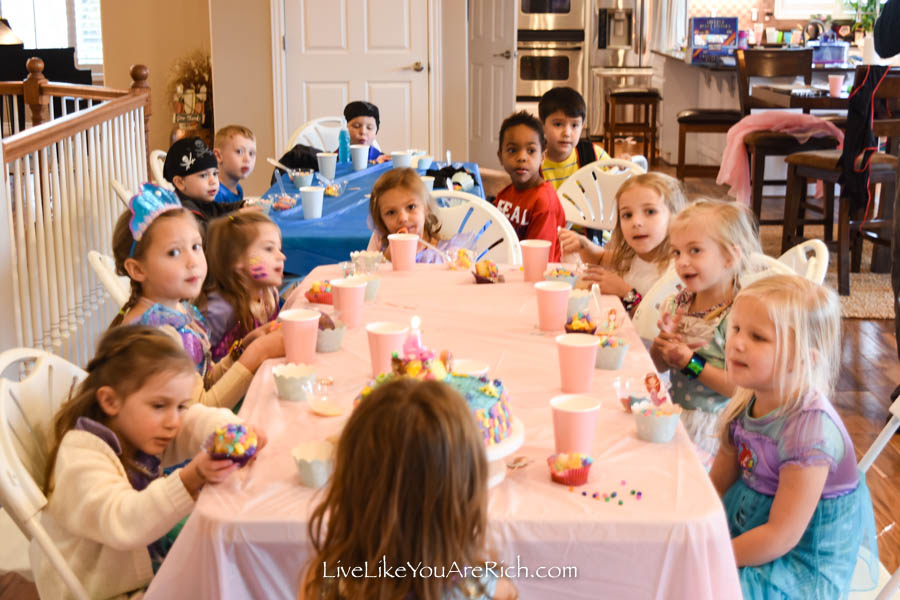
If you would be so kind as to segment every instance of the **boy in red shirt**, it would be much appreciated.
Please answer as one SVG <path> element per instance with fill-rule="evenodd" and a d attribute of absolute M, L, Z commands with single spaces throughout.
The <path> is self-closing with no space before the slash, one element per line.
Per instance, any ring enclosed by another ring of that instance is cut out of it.
<path fill-rule="evenodd" d="M 510 221 L 517 233 L 519 239 L 543 239 L 552 242 L 549 260 L 556 263 L 562 259 L 557 235 L 558 227 L 565 227 L 565 215 L 553 185 L 543 179 L 540 167 L 544 158 L 545 142 L 541 122 L 526 111 L 512 114 L 502 123 L 499 136 L 500 142 L 498 157 L 504 169 L 511 177 L 513 183 L 499 192 L 496 199 L 496 206 Z"/>

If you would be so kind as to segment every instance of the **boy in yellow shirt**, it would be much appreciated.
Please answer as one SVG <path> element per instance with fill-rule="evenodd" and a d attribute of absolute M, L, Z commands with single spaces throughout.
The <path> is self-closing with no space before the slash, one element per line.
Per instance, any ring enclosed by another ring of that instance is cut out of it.
<path fill-rule="evenodd" d="M 586 104 L 580 93 L 569 87 L 556 87 L 543 94 L 538 105 L 539 117 L 543 125 L 547 144 L 545 157 L 542 164 L 542 174 L 544 179 L 552 184 L 556 189 L 582 166 L 596 160 L 609 159 L 609 155 L 601 146 L 581 137 L 586 115 Z"/>

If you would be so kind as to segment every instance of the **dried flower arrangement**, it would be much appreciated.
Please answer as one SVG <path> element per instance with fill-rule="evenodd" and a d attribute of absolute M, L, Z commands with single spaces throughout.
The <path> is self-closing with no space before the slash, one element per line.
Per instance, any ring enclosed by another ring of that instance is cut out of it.
<path fill-rule="evenodd" d="M 176 60 L 171 69 L 166 91 L 173 111 L 173 121 L 177 128 L 213 128 L 211 61 L 210 55 L 205 51 L 199 49 Z"/>

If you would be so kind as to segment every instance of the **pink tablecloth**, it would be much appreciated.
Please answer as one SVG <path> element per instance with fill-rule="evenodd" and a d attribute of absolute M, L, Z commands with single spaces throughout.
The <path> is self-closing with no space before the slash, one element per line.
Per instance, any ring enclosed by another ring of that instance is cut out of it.
<path fill-rule="evenodd" d="M 604 400 L 595 439 L 595 460 L 588 485 L 573 492 L 550 481 L 545 459 L 552 452 L 553 440 L 549 399 L 560 392 L 557 354 L 552 335 L 537 331 L 535 293 L 516 268 L 506 268 L 507 284 L 475 285 L 469 273 L 449 272 L 443 266 L 420 266 L 411 274 L 383 272 L 378 300 L 365 306 L 364 320 L 407 320 L 415 313 L 422 317 L 425 343 L 434 349 L 451 349 L 455 356 L 486 360 L 493 376 L 504 380 L 512 409 L 525 425 L 525 445 L 515 453 L 535 460 L 528 468 L 509 472 L 505 481 L 490 491 L 491 539 L 501 560 L 519 568 L 515 581 L 522 598 L 612 598 L 721 599 L 741 597 L 723 508 L 681 425 L 669 444 L 649 444 L 636 439 L 634 420 L 619 407 L 611 386 L 614 376 L 641 377 L 654 367 L 630 322 L 623 325 L 623 335 L 631 342 L 624 369 L 618 372 L 595 370 L 594 395 Z M 299 578 L 310 553 L 306 519 L 318 495 L 301 485 L 289 451 L 302 440 L 321 440 L 339 431 L 346 417 L 324 418 L 311 414 L 305 405 L 282 402 L 276 397 L 270 362 L 262 366 L 247 395 L 240 416 L 265 428 L 271 441 L 255 463 L 220 485 L 205 488 L 193 513 L 150 588 L 147 598 L 296 598 Z M 335 377 L 334 396 L 349 412 L 353 398 L 369 377 L 370 365 L 365 329 L 347 331 L 341 352 L 317 355 L 317 374 Z M 577 577 L 537 578 L 538 568 L 577 567 Z M 314 270 L 306 281 L 339 277 L 336 265 Z M 604 296 L 601 315 L 613 307 L 622 312 L 618 299 Z M 591 499 L 592 492 L 618 492 L 615 501 Z M 641 490 L 640 501 L 630 490 Z"/>

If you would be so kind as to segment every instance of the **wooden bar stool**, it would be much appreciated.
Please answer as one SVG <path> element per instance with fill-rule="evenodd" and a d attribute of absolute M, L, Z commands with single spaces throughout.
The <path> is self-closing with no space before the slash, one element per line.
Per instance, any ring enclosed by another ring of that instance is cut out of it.
<path fill-rule="evenodd" d="M 641 135 L 643 142 L 643 152 L 651 165 L 654 161 L 656 150 L 657 122 L 658 106 L 661 97 L 658 89 L 643 87 L 626 87 L 611 91 L 605 98 L 604 121 L 604 132 L 606 148 L 612 158 L 615 154 L 614 140 L 616 136 L 633 135 Z M 616 122 L 616 106 L 635 106 L 634 121 L 624 122 Z"/>
<path fill-rule="evenodd" d="M 676 177 L 681 181 L 686 177 L 716 177 L 719 169 L 719 165 L 686 164 L 686 135 L 690 133 L 725 133 L 742 118 L 742 114 L 739 110 L 717 109 L 704 109 L 696 108 L 682 111 L 677 116 L 679 127 L 678 158 Z"/>
<path fill-rule="evenodd" d="M 887 153 L 877 152 L 871 155 L 869 185 L 882 184 L 881 200 L 877 213 L 862 221 L 863 215 L 851 210 L 849 197 L 841 197 L 838 219 L 838 290 L 841 295 L 848 295 L 850 291 L 849 272 L 859 272 L 862 240 L 866 239 L 876 244 L 872 259 L 872 272 L 885 271 L 889 266 L 889 253 L 895 190 L 898 183 L 898 156 Z M 839 162 L 842 151 L 834 149 L 793 153 L 785 159 L 788 164 L 788 179 L 782 242 L 782 252 L 803 240 L 803 226 L 810 224 L 824 224 L 826 242 L 832 239 L 834 208 L 834 186 L 840 179 L 842 168 Z M 873 120 L 872 127 L 875 136 L 888 138 L 888 149 L 896 153 L 900 141 L 900 118 L 879 118 Z M 888 72 L 875 94 L 876 98 L 900 98 L 900 73 Z M 823 179 L 826 194 L 823 207 L 812 205 L 806 197 L 808 181 Z M 855 82 L 860 82 L 865 75 L 865 67 L 858 67 Z M 823 218 L 806 218 L 808 209 L 821 214 Z M 857 122 L 855 126 L 865 126 Z"/>
<path fill-rule="evenodd" d="M 773 131 L 756 131 L 746 135 L 743 140 L 750 156 L 751 207 L 760 225 L 783 224 L 783 219 L 760 219 L 764 185 L 785 185 L 787 180 L 775 179 L 765 179 L 765 159 L 769 156 L 786 156 L 794 152 L 823 150 L 835 148 L 839 144 L 833 137 L 814 137 L 802 144 L 789 134 Z M 812 48 L 795 50 L 771 49 L 737 50 L 739 96 L 743 115 L 748 116 L 752 108 L 772 108 L 750 96 L 750 77 L 791 77 L 802 76 L 805 84 L 810 86 L 812 79 Z"/>

